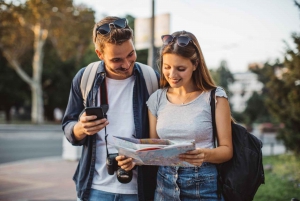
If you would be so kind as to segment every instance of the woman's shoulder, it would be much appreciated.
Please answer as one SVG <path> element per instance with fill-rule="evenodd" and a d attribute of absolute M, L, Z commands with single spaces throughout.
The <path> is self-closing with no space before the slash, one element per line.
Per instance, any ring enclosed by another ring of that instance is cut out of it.
<path fill-rule="evenodd" d="M 162 89 L 158 89 L 150 95 L 150 99 L 152 97 L 153 98 L 154 97 L 158 97 L 162 95 L 162 94 L 166 92 L 167 89 L 165 88 L 160 88 Z"/>
<path fill-rule="evenodd" d="M 153 93 L 151 94 L 147 102 L 147 105 L 154 104 L 158 104 L 160 102 L 163 95 L 166 91 L 166 89 L 164 88 L 160 89 L 158 89 Z"/>

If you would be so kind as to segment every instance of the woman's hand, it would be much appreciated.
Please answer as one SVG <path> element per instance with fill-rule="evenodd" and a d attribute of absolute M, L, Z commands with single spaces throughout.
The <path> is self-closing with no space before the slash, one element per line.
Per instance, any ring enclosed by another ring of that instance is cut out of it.
<path fill-rule="evenodd" d="M 197 149 L 187 152 L 183 154 L 180 154 L 179 156 L 180 160 L 184 161 L 196 166 L 201 166 L 204 161 L 205 161 L 206 157 L 206 153 L 204 149 L 197 148 Z"/>
<path fill-rule="evenodd" d="M 117 156 L 116 159 L 118 162 L 118 166 L 119 166 L 126 171 L 131 171 L 129 170 L 133 169 L 136 164 L 134 163 L 132 158 L 125 158 L 127 157 L 120 155 L 122 156 Z"/>

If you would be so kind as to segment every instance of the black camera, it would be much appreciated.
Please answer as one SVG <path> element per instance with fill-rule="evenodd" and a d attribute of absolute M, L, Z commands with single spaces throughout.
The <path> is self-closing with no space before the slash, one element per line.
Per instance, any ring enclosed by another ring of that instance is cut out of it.
<path fill-rule="evenodd" d="M 117 178 L 120 183 L 129 183 L 132 179 L 132 170 L 128 171 L 128 172 L 119 167 L 117 162 L 116 159 L 116 157 L 119 155 L 116 153 L 112 154 L 108 154 L 108 156 L 106 160 L 106 164 L 107 170 L 109 175 L 113 175 L 116 170 L 117 172 Z"/>

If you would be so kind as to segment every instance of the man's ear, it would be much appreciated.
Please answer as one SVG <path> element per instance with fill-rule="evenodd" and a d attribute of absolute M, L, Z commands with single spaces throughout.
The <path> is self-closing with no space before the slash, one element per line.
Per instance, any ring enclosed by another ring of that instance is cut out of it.
<path fill-rule="evenodd" d="M 95 51 L 97 55 L 100 60 L 103 60 L 103 55 L 99 50 L 95 49 Z"/>

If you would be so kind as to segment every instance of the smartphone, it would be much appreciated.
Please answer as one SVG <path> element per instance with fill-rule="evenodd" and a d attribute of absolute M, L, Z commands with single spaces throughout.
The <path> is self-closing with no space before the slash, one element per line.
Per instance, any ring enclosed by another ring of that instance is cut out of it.
<path fill-rule="evenodd" d="M 102 108 L 100 107 L 88 107 L 86 108 L 85 109 L 86 115 L 88 116 L 92 115 L 96 115 L 98 117 L 94 120 L 102 119 L 104 118 L 104 114 Z"/>

